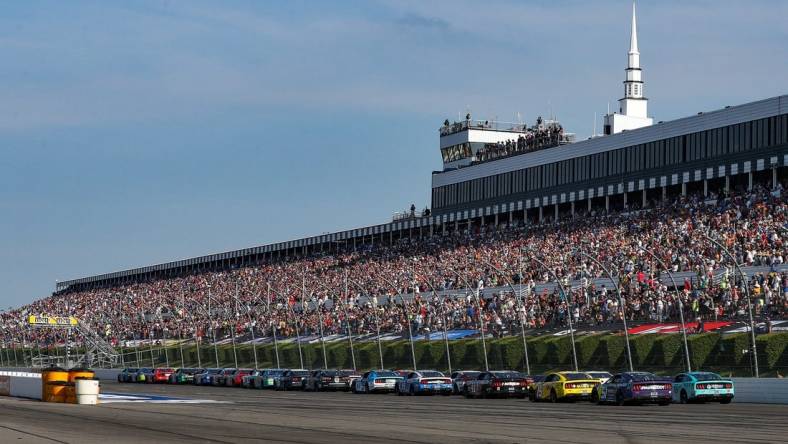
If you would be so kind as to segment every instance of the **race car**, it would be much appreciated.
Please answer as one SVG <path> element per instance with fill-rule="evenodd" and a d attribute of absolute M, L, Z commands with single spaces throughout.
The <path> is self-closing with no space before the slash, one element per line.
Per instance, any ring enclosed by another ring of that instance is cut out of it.
<path fill-rule="evenodd" d="M 623 405 L 627 403 L 639 404 L 648 403 L 656 403 L 660 405 L 669 405 L 672 398 L 672 383 L 670 379 L 661 377 L 648 372 L 626 372 L 612 376 L 606 383 L 602 384 L 598 391 L 598 404 L 613 403 L 617 405 Z"/>
<path fill-rule="evenodd" d="M 532 388 L 529 392 L 529 397 L 532 402 L 547 400 L 551 402 L 566 401 L 574 401 L 580 399 L 590 399 L 594 389 L 600 382 L 585 373 L 568 371 L 556 372 L 547 374 L 542 381 L 534 383 Z"/>
<path fill-rule="evenodd" d="M 352 392 L 369 394 L 377 392 L 388 393 L 394 392 L 397 384 L 404 378 L 395 372 L 387 370 L 373 370 L 363 374 L 360 378 L 356 379 L 352 387 Z"/>
<path fill-rule="evenodd" d="M 451 375 L 453 386 L 453 394 L 464 394 L 465 386 L 466 382 L 470 380 L 476 379 L 480 373 L 479 371 L 454 371 Z"/>
<path fill-rule="evenodd" d="M 145 381 L 151 383 L 168 383 L 170 375 L 174 373 L 174 369 L 170 368 L 154 368 L 150 378 Z"/>
<path fill-rule="evenodd" d="M 241 381 L 241 388 L 254 388 L 254 382 L 255 378 L 259 377 L 265 370 L 252 370 L 246 375 L 242 376 Z"/>
<path fill-rule="evenodd" d="M 209 381 L 210 379 L 210 385 L 217 386 L 226 386 L 225 378 L 232 375 L 237 369 L 233 368 L 224 368 L 217 373 L 210 376 Z"/>
<path fill-rule="evenodd" d="M 293 390 L 303 390 L 303 382 L 309 375 L 309 370 L 303 369 L 294 369 L 285 371 L 278 380 L 277 390 L 282 390 L 286 391 Z"/>
<path fill-rule="evenodd" d="M 148 382 L 153 376 L 153 368 L 141 368 L 133 375 L 133 382 L 140 383 Z"/>
<path fill-rule="evenodd" d="M 202 370 L 204 371 L 195 374 L 193 380 L 193 385 L 211 385 L 211 378 L 223 369 L 217 368 L 209 368 Z"/>
<path fill-rule="evenodd" d="M 137 368 L 125 368 L 118 374 L 117 379 L 119 383 L 135 382 L 134 375 L 140 370 Z"/>
<path fill-rule="evenodd" d="M 193 383 L 194 375 L 202 372 L 204 369 L 188 368 L 180 368 L 170 375 L 168 383 L 173 384 L 180 384 Z"/>
<path fill-rule="evenodd" d="M 610 372 L 593 370 L 591 371 L 581 371 L 586 374 L 592 378 L 597 380 L 601 384 L 607 381 L 610 377 L 614 376 Z"/>
<path fill-rule="evenodd" d="M 253 370 L 250 369 L 236 369 L 230 373 L 225 375 L 224 380 L 225 384 L 223 385 L 230 387 L 240 387 L 242 382 L 242 378 L 247 375 Z"/>
<path fill-rule="evenodd" d="M 307 377 L 304 383 L 304 390 L 310 391 L 333 390 L 339 390 L 346 391 L 349 389 L 349 385 L 351 378 L 356 373 L 351 370 L 349 372 L 344 370 L 315 370 Z"/>
<path fill-rule="evenodd" d="M 683 403 L 712 401 L 727 404 L 733 400 L 734 396 L 734 384 L 732 380 L 723 378 L 717 374 L 709 372 L 690 372 L 677 375 L 673 380 L 673 401 Z"/>
<path fill-rule="evenodd" d="M 275 389 L 278 384 L 279 379 L 283 374 L 287 370 L 281 369 L 265 369 L 262 374 L 257 377 L 253 380 L 253 387 L 259 389 Z"/>
<path fill-rule="evenodd" d="M 452 381 L 441 372 L 432 370 L 421 370 L 423 371 L 411 372 L 405 378 L 397 384 L 397 394 L 401 396 L 405 395 L 434 394 L 451 395 L 452 391 Z"/>
<path fill-rule="evenodd" d="M 514 371 L 486 371 L 480 373 L 476 380 L 470 380 L 465 383 L 464 395 L 466 398 L 507 397 L 517 397 L 523 399 L 527 396 L 528 388 L 532 381 L 532 379 L 521 373 Z"/>

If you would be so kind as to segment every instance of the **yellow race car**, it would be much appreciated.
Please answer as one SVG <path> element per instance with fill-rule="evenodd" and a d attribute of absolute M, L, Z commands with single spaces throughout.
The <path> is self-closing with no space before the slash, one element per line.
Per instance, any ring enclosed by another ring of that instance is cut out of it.
<path fill-rule="evenodd" d="M 530 400 L 535 402 L 545 400 L 552 402 L 565 401 L 572 401 L 580 399 L 587 400 L 591 397 L 593 391 L 599 383 L 599 380 L 592 377 L 585 373 L 569 371 L 557 372 L 547 374 L 541 381 L 534 383 L 529 391 Z"/>

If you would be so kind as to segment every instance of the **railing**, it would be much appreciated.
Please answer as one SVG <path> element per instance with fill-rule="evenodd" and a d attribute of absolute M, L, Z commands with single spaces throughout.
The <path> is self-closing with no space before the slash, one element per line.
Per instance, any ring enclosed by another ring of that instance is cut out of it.
<path fill-rule="evenodd" d="M 446 136 L 469 129 L 489 130 L 523 132 L 527 131 L 527 124 L 523 123 L 517 123 L 513 122 L 472 120 L 468 119 L 463 121 L 450 123 L 439 128 L 439 132 L 440 136 Z"/>

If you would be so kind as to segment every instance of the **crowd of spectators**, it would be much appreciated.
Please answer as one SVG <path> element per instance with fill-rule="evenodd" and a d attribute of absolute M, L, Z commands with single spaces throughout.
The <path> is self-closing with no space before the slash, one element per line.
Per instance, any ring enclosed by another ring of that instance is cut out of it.
<path fill-rule="evenodd" d="M 747 277 L 755 316 L 760 320 L 785 318 L 788 313 L 788 273 L 778 271 L 788 255 L 788 208 L 786 191 L 758 188 L 710 200 L 693 196 L 664 201 L 652 209 L 578 218 L 545 225 L 512 224 L 473 226 L 467 229 L 417 238 L 404 238 L 390 245 L 378 243 L 335 253 L 290 258 L 254 266 L 91 290 L 62 292 L 0 315 L 3 342 L 20 341 L 45 347 L 64 342 L 64 332 L 53 329 L 31 329 L 24 324 L 26 314 L 72 315 L 114 344 L 133 340 L 187 339 L 208 342 L 238 335 L 270 336 L 275 329 L 279 337 L 316 334 L 322 325 L 323 334 L 362 334 L 407 332 L 409 323 L 415 334 L 454 329 L 477 329 L 480 321 L 494 335 L 518 333 L 523 322 L 527 329 L 567 326 L 570 320 L 577 326 L 598 326 L 620 322 L 622 313 L 614 286 L 595 283 L 609 274 L 582 251 L 606 266 L 619 286 L 628 321 L 677 322 L 681 309 L 686 320 L 739 320 L 748 316 L 744 283 L 721 250 L 703 235 L 712 236 L 728 248 L 739 264 L 763 267 L 764 271 Z M 691 272 L 692 278 L 680 281 L 675 292 L 664 272 Z M 541 286 L 555 281 L 555 275 L 567 290 L 567 294 Z M 667 271 L 642 250 L 647 249 L 669 267 Z M 486 296 L 477 299 L 475 289 L 487 288 Z M 534 257 L 544 262 L 554 275 L 538 264 Z"/>
<path fill-rule="evenodd" d="M 543 149 L 557 146 L 564 142 L 564 130 L 560 123 L 554 121 L 544 122 L 540 116 L 536 125 L 529 128 L 523 128 L 524 132 L 515 139 L 494 143 L 486 143 L 475 155 L 477 162 L 482 162 L 521 153 Z"/>

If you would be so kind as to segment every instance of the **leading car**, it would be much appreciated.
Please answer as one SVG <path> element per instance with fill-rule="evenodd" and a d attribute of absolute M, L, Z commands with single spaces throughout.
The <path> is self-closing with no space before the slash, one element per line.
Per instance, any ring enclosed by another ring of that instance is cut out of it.
<path fill-rule="evenodd" d="M 711 401 L 726 404 L 730 403 L 734 397 L 734 384 L 732 380 L 722 378 L 719 374 L 708 372 L 690 372 L 677 375 L 673 380 L 673 401 L 682 403 Z"/>
<path fill-rule="evenodd" d="M 672 383 L 671 379 L 658 376 L 648 372 L 625 372 L 613 376 L 598 389 L 598 404 L 613 403 L 617 405 L 623 405 L 629 403 L 635 404 L 654 403 L 661 405 L 669 405 L 672 398 Z"/>

